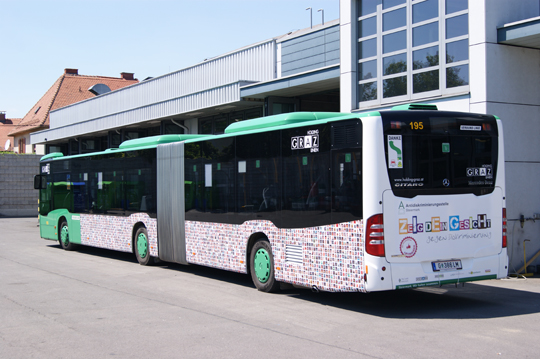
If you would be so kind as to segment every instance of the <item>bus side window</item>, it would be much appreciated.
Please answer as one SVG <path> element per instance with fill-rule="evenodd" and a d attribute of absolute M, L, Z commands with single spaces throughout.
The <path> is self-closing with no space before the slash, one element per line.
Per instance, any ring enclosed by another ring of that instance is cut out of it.
<path fill-rule="evenodd" d="M 237 211 L 243 219 L 248 216 L 253 218 L 270 220 L 279 226 L 280 218 L 280 183 L 281 177 L 280 144 L 280 131 L 267 132 L 236 137 L 236 144 L 237 181 L 236 185 Z"/>
<path fill-rule="evenodd" d="M 333 186 L 332 201 L 332 221 L 336 223 L 350 220 L 354 220 L 362 217 L 362 154 L 360 149 L 352 149 L 346 150 L 333 151 L 333 178 L 332 182 Z"/>
<path fill-rule="evenodd" d="M 51 183 L 47 182 L 47 175 L 40 175 L 39 178 L 41 188 L 39 191 L 39 214 L 43 215 L 47 215 L 51 210 L 51 192 L 52 188 Z"/>
<path fill-rule="evenodd" d="M 202 193 L 200 189 L 202 178 L 201 170 L 202 165 L 201 156 L 201 143 L 194 143 L 192 144 L 186 144 L 185 147 L 184 174 L 185 180 L 185 209 L 186 213 L 195 210 L 199 210 L 201 207 L 201 203 L 203 199 Z"/>
<path fill-rule="evenodd" d="M 71 212 L 73 211 L 73 195 L 71 179 L 69 173 L 56 173 L 51 177 L 53 177 L 52 188 L 53 201 L 54 209 L 66 209 Z"/>
<path fill-rule="evenodd" d="M 308 227 L 313 224 L 315 220 L 325 224 L 330 224 L 330 175 L 329 171 L 330 163 L 330 152 L 315 153 L 304 152 L 283 158 L 284 177 L 283 184 L 283 220 L 284 226 L 289 228 L 300 227 Z"/>
<path fill-rule="evenodd" d="M 211 217 L 210 221 L 220 221 L 227 220 L 226 217 L 234 212 L 234 203 L 232 194 L 234 190 L 234 157 L 235 143 L 234 138 L 226 138 L 218 140 L 211 140 L 203 142 L 201 147 L 203 160 L 201 168 L 203 172 L 202 180 L 204 182 L 202 186 L 205 206 L 203 212 L 211 213 Z"/>

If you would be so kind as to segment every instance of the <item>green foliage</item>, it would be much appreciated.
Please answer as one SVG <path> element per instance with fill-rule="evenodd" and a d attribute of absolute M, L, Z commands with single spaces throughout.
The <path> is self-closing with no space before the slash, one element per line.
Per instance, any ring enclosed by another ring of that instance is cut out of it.
<path fill-rule="evenodd" d="M 428 71 L 416 74 L 413 77 L 413 92 L 418 93 L 435 90 L 439 89 L 439 70 Z"/>
<path fill-rule="evenodd" d="M 377 82 L 370 82 L 372 83 L 367 83 L 360 85 L 360 100 L 361 102 L 374 100 L 377 99 Z"/>
<path fill-rule="evenodd" d="M 447 69 L 446 77 L 447 86 L 448 88 L 453 87 L 462 86 L 467 84 L 459 75 L 461 68 L 457 67 L 452 67 Z"/>
<path fill-rule="evenodd" d="M 406 61 L 399 61 L 397 62 L 393 61 L 385 67 L 384 71 L 384 75 L 388 75 L 400 73 L 408 71 L 407 70 L 407 66 Z"/>

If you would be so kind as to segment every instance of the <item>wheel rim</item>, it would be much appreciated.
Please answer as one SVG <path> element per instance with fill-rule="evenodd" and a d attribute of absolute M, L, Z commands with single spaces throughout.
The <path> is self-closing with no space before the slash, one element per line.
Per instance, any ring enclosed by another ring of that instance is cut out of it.
<path fill-rule="evenodd" d="M 256 253 L 254 259 L 254 263 L 255 273 L 258 279 L 261 283 L 265 283 L 269 280 L 270 274 L 271 263 L 269 254 L 266 250 L 261 248 Z"/>
<path fill-rule="evenodd" d="M 137 238 L 137 248 L 139 255 L 141 258 L 145 258 L 147 256 L 148 250 L 148 244 L 146 235 L 144 233 L 140 233 Z"/>
<path fill-rule="evenodd" d="M 63 226 L 61 230 L 61 239 L 62 243 L 66 246 L 69 245 L 69 233 L 68 228 L 67 226 Z"/>

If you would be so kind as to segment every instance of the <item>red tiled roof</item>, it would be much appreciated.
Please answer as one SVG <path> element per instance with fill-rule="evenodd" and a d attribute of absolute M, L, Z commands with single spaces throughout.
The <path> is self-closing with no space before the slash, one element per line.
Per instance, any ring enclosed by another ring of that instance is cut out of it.
<path fill-rule="evenodd" d="M 14 138 L 9 136 L 9 133 L 15 129 L 17 125 L 22 119 L 5 119 L 5 123 L 0 122 L 0 151 L 6 150 L 10 151 L 13 150 L 14 144 Z M 10 144 L 9 148 L 5 149 L 5 143 L 6 145 L 8 139 L 10 140 Z"/>
<path fill-rule="evenodd" d="M 130 80 L 124 78 L 78 75 L 76 70 L 72 70 L 66 69 L 65 73 L 61 76 L 25 116 L 15 129 L 9 135 L 16 135 L 22 133 L 35 132 L 49 127 L 49 112 L 56 109 L 67 106 L 96 96 L 87 90 L 94 85 L 99 84 L 103 84 L 108 86 L 112 91 L 140 82 L 136 79 Z"/>

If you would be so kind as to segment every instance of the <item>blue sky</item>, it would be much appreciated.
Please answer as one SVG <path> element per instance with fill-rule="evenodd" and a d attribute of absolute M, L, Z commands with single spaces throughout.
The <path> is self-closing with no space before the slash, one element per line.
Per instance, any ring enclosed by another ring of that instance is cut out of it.
<path fill-rule="evenodd" d="M 80 74 L 119 77 L 121 72 L 133 72 L 138 80 L 162 75 L 200 62 L 205 59 L 223 54 L 241 47 L 310 26 L 309 7 L 313 8 L 313 25 L 321 24 L 321 12 L 316 12 L 320 8 L 324 9 L 325 22 L 339 18 L 339 0 L 0 0 L 0 111 L 6 111 L 7 118 L 22 118 L 62 74 L 65 68 L 78 68 Z"/>

